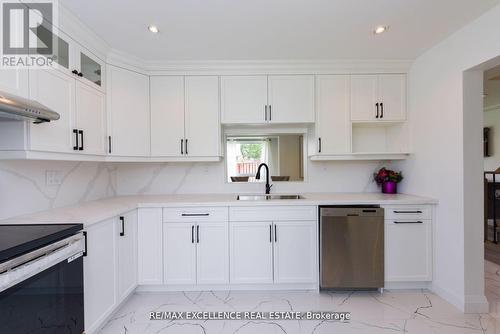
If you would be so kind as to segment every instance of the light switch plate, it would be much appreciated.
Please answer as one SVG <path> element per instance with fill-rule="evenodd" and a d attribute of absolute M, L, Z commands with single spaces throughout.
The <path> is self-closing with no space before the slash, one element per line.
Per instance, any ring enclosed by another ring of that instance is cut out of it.
<path fill-rule="evenodd" d="M 53 170 L 46 170 L 46 185 L 49 186 L 54 186 L 61 185 L 63 176 L 61 171 Z"/>

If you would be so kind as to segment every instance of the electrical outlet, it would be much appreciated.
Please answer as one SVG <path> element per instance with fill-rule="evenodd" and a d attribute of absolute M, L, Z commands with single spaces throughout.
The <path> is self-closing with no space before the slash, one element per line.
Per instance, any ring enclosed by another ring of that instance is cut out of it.
<path fill-rule="evenodd" d="M 46 185 L 49 186 L 54 186 L 61 185 L 62 183 L 62 173 L 61 171 L 53 170 L 46 170 Z"/>

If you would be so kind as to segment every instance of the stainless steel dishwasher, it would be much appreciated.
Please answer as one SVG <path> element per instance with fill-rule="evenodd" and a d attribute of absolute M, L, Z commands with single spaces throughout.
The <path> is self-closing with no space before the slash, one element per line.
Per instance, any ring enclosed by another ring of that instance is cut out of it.
<path fill-rule="evenodd" d="M 321 206 L 320 211 L 320 289 L 375 289 L 384 287 L 384 209 L 376 207 L 343 207 Z"/>

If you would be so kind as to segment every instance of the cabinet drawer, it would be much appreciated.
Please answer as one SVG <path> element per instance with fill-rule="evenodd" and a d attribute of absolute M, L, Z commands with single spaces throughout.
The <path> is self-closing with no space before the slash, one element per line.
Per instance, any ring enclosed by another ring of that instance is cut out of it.
<path fill-rule="evenodd" d="M 214 221 L 228 221 L 228 207 L 183 207 L 181 208 L 163 208 L 163 222 L 191 222 Z"/>
<path fill-rule="evenodd" d="M 253 206 L 251 207 L 231 207 L 229 210 L 230 221 L 279 221 L 283 220 L 290 221 L 309 221 L 317 219 L 317 206 Z"/>
<path fill-rule="evenodd" d="M 430 206 L 393 206 L 389 207 L 385 207 L 385 220 L 425 220 L 432 219 L 432 210 Z"/>

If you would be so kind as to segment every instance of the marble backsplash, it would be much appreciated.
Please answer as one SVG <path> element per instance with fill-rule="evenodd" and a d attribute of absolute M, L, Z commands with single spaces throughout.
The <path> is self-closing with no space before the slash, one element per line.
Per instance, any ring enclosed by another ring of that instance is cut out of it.
<path fill-rule="evenodd" d="M 154 194 L 241 193 L 263 193 L 264 184 L 233 184 L 225 182 L 224 162 L 212 163 L 127 163 L 67 162 L 55 161 L 1 161 L 0 166 L 0 219 L 77 204 L 82 202 L 121 195 Z M 337 161 L 335 162 L 307 162 L 306 182 L 275 182 L 271 191 L 275 193 L 328 192 L 374 192 L 379 191 L 372 179 L 372 173 L 382 166 L 391 166 L 386 162 L 373 162 L 361 161 L 355 162 Z M 46 171 L 57 171 L 61 177 L 61 183 L 57 185 L 47 185 Z"/>
<path fill-rule="evenodd" d="M 117 165 L 117 194 L 122 195 L 145 194 L 178 194 L 201 193 L 260 193 L 264 191 L 264 185 L 259 183 L 247 184 L 225 183 L 225 166 L 223 162 L 217 163 L 124 163 Z M 307 162 L 306 182 L 275 182 L 271 191 L 277 193 L 324 192 L 374 192 L 378 191 L 376 184 L 372 180 L 373 172 L 383 166 L 389 166 L 388 162 L 374 162 L 360 161 L 356 162 L 337 161 L 333 162 Z"/>
<path fill-rule="evenodd" d="M 35 161 L 1 161 L 0 166 L 0 219 L 76 204 L 87 201 L 115 196 L 117 192 L 116 181 L 116 173 L 117 165 L 104 163 L 88 162 Z M 46 178 L 46 171 L 57 171 L 62 181 L 57 185 L 47 185 Z"/>

